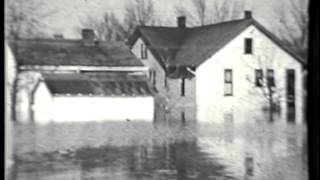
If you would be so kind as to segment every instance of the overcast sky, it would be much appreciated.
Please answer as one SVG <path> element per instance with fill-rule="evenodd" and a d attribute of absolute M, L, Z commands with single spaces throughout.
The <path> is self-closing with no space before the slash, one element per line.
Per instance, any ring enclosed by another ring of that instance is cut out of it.
<path fill-rule="evenodd" d="M 79 19 L 83 18 L 88 15 L 92 16 L 96 16 L 97 18 L 101 18 L 104 12 L 114 12 L 119 18 L 123 18 L 123 11 L 124 7 L 129 0 L 51 0 L 46 2 L 49 9 L 55 9 L 57 12 L 49 18 L 46 19 L 44 23 L 48 26 L 49 30 L 49 34 L 58 33 L 62 33 L 65 38 L 79 38 L 79 36 L 75 29 L 80 26 Z M 268 28 L 272 28 L 276 18 L 274 11 L 284 0 L 237 0 L 242 1 L 246 4 L 246 9 L 252 10 L 254 17 L 260 22 Z M 154 0 L 156 9 L 158 15 L 173 22 L 175 22 L 176 17 L 174 13 L 174 8 L 177 4 L 181 4 L 186 3 L 186 0 Z"/>

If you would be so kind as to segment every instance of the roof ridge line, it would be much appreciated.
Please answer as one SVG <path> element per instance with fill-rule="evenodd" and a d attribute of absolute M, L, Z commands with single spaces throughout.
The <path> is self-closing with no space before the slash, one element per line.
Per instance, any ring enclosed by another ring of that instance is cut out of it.
<path fill-rule="evenodd" d="M 211 24 L 204 25 L 200 26 L 195 26 L 191 28 L 194 29 L 205 27 L 215 26 L 218 25 L 230 23 L 243 21 L 247 21 L 251 20 L 252 22 L 253 18 L 249 18 L 251 19 L 236 19 L 227 21 L 223 21 Z"/>
<path fill-rule="evenodd" d="M 235 19 L 227 21 L 223 21 L 211 24 L 203 25 L 194 26 L 190 27 L 185 27 L 169 26 L 151 26 L 143 25 L 136 27 L 139 28 L 162 28 L 179 29 L 193 29 L 205 27 L 219 25 L 229 23 L 241 21 L 246 21 L 254 19 L 252 18 L 248 19 Z"/>

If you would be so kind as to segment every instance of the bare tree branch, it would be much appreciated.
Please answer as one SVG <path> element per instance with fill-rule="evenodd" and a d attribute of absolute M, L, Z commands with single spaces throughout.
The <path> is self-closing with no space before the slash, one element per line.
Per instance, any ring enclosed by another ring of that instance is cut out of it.
<path fill-rule="evenodd" d="M 46 9 L 44 12 L 44 5 L 43 1 L 35 0 L 30 0 L 26 1 L 22 0 L 5 0 L 5 34 L 7 38 L 18 39 L 22 37 L 38 37 L 44 36 L 43 30 L 47 27 L 42 21 L 46 18 L 52 16 L 57 11 Z"/>
<path fill-rule="evenodd" d="M 201 25 L 199 26 L 215 23 L 221 22 L 238 18 L 244 9 L 244 2 L 240 3 L 240 1 L 230 0 L 219 0 L 215 1 L 201 0 L 190 0 L 191 4 L 192 4 L 192 8 L 188 7 L 178 6 L 175 7 L 175 11 L 177 15 L 185 15 L 189 20 L 188 24 L 195 25 Z"/>
<path fill-rule="evenodd" d="M 41 22 L 46 18 L 54 14 L 56 11 L 46 9 L 44 12 L 44 5 L 43 1 L 35 0 L 27 0 L 29 1 L 21 0 L 5 0 L 5 37 L 10 39 L 12 42 L 10 47 L 14 55 L 17 56 L 17 53 L 19 53 L 19 44 L 17 40 L 21 38 L 32 37 L 40 37 L 45 35 L 43 30 L 47 27 Z M 15 65 L 17 75 L 14 80 L 11 94 L 12 100 L 12 119 L 16 121 L 16 111 L 15 107 L 17 106 L 17 95 L 20 90 L 24 89 L 24 86 L 19 85 L 18 75 L 20 74 L 19 69 L 19 62 L 16 62 L 16 67 Z"/>
<path fill-rule="evenodd" d="M 81 33 L 81 29 L 85 28 L 89 28 L 95 30 L 96 34 L 96 38 L 100 40 L 119 40 L 119 34 L 118 30 L 120 22 L 118 20 L 115 16 L 113 12 L 109 13 L 105 13 L 103 18 L 102 19 L 98 19 L 97 17 L 92 16 L 88 16 L 85 18 L 80 18 L 79 17 L 81 26 L 76 29 L 78 33 Z"/>
<path fill-rule="evenodd" d="M 155 25 L 157 21 L 154 4 L 154 1 L 150 0 L 133 0 L 126 6 L 125 11 L 125 15 L 124 20 L 120 29 L 122 30 L 122 35 L 123 39 L 126 39 L 133 33 L 134 29 L 138 26 Z"/>
<path fill-rule="evenodd" d="M 303 57 L 306 58 L 307 53 L 308 39 L 308 0 L 289 0 L 284 2 L 282 6 L 277 10 L 279 18 L 280 18 L 279 23 L 279 34 L 281 38 L 286 44 L 292 48 Z"/>

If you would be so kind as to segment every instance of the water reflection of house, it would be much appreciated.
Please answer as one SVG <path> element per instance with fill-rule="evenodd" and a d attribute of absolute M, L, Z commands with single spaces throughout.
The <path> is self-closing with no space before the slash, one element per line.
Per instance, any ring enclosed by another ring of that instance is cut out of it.
<path fill-rule="evenodd" d="M 173 112 L 173 118 L 192 119 L 197 116 L 198 121 L 212 121 L 217 122 L 223 119 L 224 113 L 231 114 L 237 114 L 238 119 L 251 119 L 247 116 L 261 110 L 264 106 L 268 106 L 267 98 L 263 97 L 265 88 L 261 88 L 261 83 L 268 84 L 276 93 L 277 99 L 284 116 L 289 109 L 295 109 L 296 118 L 302 119 L 303 103 L 303 82 L 304 60 L 298 56 L 271 33 L 253 18 L 250 11 L 246 11 L 243 19 L 235 20 L 199 27 L 186 27 L 186 17 L 178 17 L 178 27 L 166 27 L 144 26 L 137 28 L 129 42 L 133 53 L 142 59 L 143 64 L 150 68 L 149 77 L 160 93 L 167 97 L 168 106 Z M 244 118 L 239 118 L 242 114 Z"/>
<path fill-rule="evenodd" d="M 153 120 L 154 103 L 152 95 L 153 91 L 152 87 L 148 85 L 145 75 L 146 68 L 130 51 L 122 42 L 103 42 L 95 40 L 95 36 L 93 31 L 89 29 L 82 30 L 83 39 L 79 40 L 69 40 L 61 38 L 57 39 L 29 39 L 19 40 L 10 44 L 15 50 L 15 54 L 19 67 L 20 90 L 19 95 L 20 102 L 18 108 L 19 116 L 19 120 L 23 121 L 27 121 L 32 118 L 32 110 L 36 121 L 52 120 L 63 121 L 115 119 L 142 119 Z"/>

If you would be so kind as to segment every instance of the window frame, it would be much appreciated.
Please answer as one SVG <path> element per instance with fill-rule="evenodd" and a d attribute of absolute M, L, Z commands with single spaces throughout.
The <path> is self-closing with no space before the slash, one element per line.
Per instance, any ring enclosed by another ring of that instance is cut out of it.
<path fill-rule="evenodd" d="M 155 87 L 156 85 L 156 71 L 154 70 L 152 70 L 153 74 L 152 72 L 153 76 L 152 74 L 152 81 L 154 82 L 152 82 Z"/>
<path fill-rule="evenodd" d="M 168 85 L 167 76 L 165 74 L 164 81 L 164 86 L 167 90 L 168 89 Z"/>
<path fill-rule="evenodd" d="M 275 74 L 274 69 L 267 69 L 266 77 L 267 81 L 267 86 L 270 87 L 275 87 L 276 86 L 275 79 Z M 272 75 L 270 77 L 270 71 Z"/>
<path fill-rule="evenodd" d="M 253 54 L 253 39 L 251 38 L 245 38 L 244 43 L 244 54 Z"/>
<path fill-rule="evenodd" d="M 185 97 L 185 78 L 181 78 L 181 92 L 180 93 L 181 97 Z"/>
<path fill-rule="evenodd" d="M 263 70 L 261 69 L 255 69 L 255 86 L 258 87 L 263 87 Z M 257 75 L 260 74 L 260 77 Z M 259 81 L 260 79 L 261 81 L 262 82 Z"/>
<path fill-rule="evenodd" d="M 180 115 L 181 117 L 181 122 L 184 123 L 186 122 L 186 118 L 185 111 L 181 111 Z"/>
<path fill-rule="evenodd" d="M 224 72 L 224 96 L 233 96 L 233 70 L 231 69 L 225 69 Z M 226 92 L 226 85 L 230 85 L 230 92 Z M 230 80 L 227 79 L 227 73 L 230 73 Z"/>
<path fill-rule="evenodd" d="M 143 43 L 141 43 L 140 48 L 140 56 L 142 60 L 143 58 L 143 60 L 148 58 L 147 48 L 145 44 Z"/>

